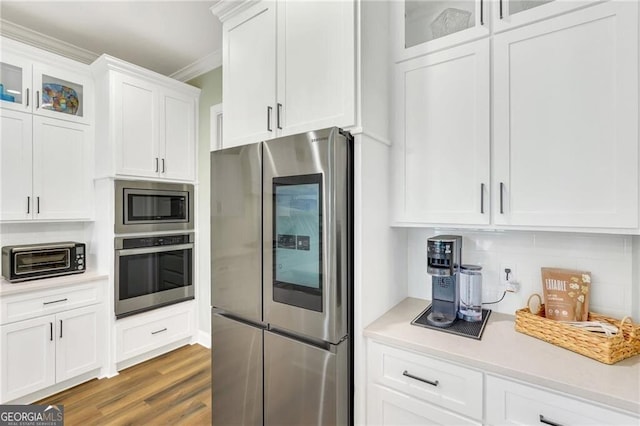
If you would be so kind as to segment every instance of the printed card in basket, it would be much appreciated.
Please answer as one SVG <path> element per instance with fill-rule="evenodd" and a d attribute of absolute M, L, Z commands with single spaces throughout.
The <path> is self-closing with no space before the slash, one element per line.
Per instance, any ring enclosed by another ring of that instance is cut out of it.
<path fill-rule="evenodd" d="M 589 310 L 589 300 L 591 277 L 590 272 L 565 269 L 543 267 L 541 269 L 546 318 L 563 321 L 587 321 Z"/>

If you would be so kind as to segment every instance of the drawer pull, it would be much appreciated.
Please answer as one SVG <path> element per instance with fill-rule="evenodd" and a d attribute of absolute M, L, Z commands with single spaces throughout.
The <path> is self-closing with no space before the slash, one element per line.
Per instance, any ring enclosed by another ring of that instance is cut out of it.
<path fill-rule="evenodd" d="M 56 303 L 64 302 L 68 300 L 69 299 L 66 298 L 62 299 L 48 302 L 44 302 L 43 305 L 55 304 Z"/>
<path fill-rule="evenodd" d="M 438 380 L 434 381 L 432 381 L 415 376 L 407 372 L 409 371 L 405 370 L 402 374 L 407 377 L 426 383 L 433 386 L 437 386 L 439 385 L 439 381 Z"/>
<path fill-rule="evenodd" d="M 167 328 L 163 328 L 163 329 L 156 331 L 150 333 L 153 335 L 157 334 L 167 331 Z"/>
<path fill-rule="evenodd" d="M 545 418 L 544 416 L 540 414 L 539 417 L 539 422 L 547 425 L 554 426 L 562 426 L 562 424 L 554 422 Z"/>

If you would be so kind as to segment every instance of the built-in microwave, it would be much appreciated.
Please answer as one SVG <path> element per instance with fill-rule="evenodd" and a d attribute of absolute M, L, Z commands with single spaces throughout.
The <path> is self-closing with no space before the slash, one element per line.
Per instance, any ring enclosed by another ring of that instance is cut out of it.
<path fill-rule="evenodd" d="M 143 181 L 115 180 L 115 233 L 119 234 L 164 231 L 188 231 L 193 230 L 193 214 L 194 196 L 193 185 L 185 184 Z"/>

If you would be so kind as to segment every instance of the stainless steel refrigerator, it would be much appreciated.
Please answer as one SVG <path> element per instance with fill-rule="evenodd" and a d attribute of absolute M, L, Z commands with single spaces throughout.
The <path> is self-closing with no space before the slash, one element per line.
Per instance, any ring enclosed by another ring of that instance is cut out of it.
<path fill-rule="evenodd" d="M 331 128 L 213 152 L 211 156 L 212 326 L 212 419 L 214 425 L 314 425 L 353 424 L 353 388 L 353 138 L 338 128 Z"/>

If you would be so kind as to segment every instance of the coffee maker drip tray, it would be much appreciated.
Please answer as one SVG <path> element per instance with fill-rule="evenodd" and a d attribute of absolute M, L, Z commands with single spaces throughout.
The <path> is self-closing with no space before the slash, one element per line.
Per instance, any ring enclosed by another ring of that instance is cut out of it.
<path fill-rule="evenodd" d="M 414 319 L 411 324 L 439 331 L 462 336 L 478 340 L 480 340 L 486 324 L 490 315 L 491 311 L 490 309 L 482 309 L 482 321 L 474 322 L 468 322 L 461 319 L 456 319 L 451 326 L 447 327 L 435 326 L 430 323 L 427 318 L 431 312 L 431 305 L 430 305 Z"/>

